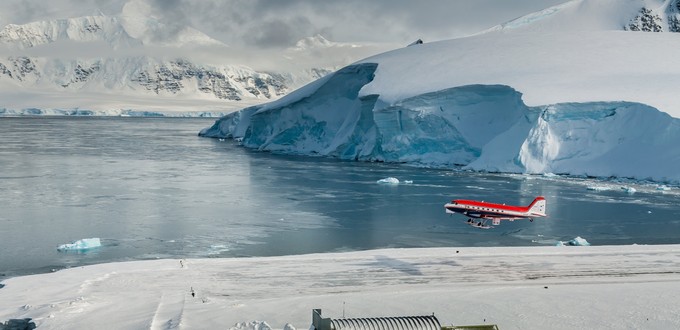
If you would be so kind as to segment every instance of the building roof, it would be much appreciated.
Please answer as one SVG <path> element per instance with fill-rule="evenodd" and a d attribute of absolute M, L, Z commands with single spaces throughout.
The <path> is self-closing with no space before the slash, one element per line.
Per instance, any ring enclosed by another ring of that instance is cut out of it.
<path fill-rule="evenodd" d="M 326 318 L 322 318 L 320 308 L 313 310 L 313 325 L 316 330 L 346 330 L 357 329 L 386 330 L 398 329 L 403 330 L 441 330 L 441 326 L 438 320 L 434 315 L 422 316 L 375 317 L 367 318 L 342 318 L 338 319 Z"/>

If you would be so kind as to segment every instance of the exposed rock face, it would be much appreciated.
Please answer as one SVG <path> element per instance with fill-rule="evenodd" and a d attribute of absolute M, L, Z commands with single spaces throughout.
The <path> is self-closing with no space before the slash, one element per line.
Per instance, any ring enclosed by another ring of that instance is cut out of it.
<path fill-rule="evenodd" d="M 651 10 L 643 7 L 640 11 L 640 14 L 636 16 L 626 28 L 628 30 L 632 31 L 655 32 L 663 32 L 662 24 L 662 20 L 660 16 L 656 14 Z"/>
<path fill-rule="evenodd" d="M 36 70 L 36 66 L 34 62 L 31 58 L 23 56 L 18 57 L 9 57 L 7 64 L 0 63 L 0 73 L 11 78 L 15 79 L 19 81 L 24 81 L 31 76 L 34 78 L 40 77 L 40 73 Z"/>
<path fill-rule="evenodd" d="M 138 83 L 145 88 L 158 94 L 165 92 L 176 94 L 191 85 L 195 85 L 197 90 L 203 93 L 211 94 L 220 99 L 239 101 L 245 96 L 269 99 L 281 96 L 287 92 L 288 88 L 284 76 L 258 72 L 244 68 L 210 68 L 198 66 L 188 61 L 182 60 L 176 60 L 156 65 L 152 68 L 142 70 L 130 80 Z"/>
<path fill-rule="evenodd" d="M 13 80 L 23 87 L 31 87 L 37 84 L 52 86 L 57 89 L 83 89 L 89 86 L 105 86 L 130 91 L 151 92 L 158 95 L 197 93 L 209 95 L 219 99 L 239 101 L 244 98 L 271 99 L 281 96 L 289 91 L 289 80 L 281 74 L 258 72 L 247 67 L 231 66 L 212 67 L 199 65 L 187 60 L 162 61 L 145 57 L 130 60 L 99 58 L 95 59 L 75 59 L 71 60 L 36 58 L 19 56 L 0 59 L 0 80 Z"/>
<path fill-rule="evenodd" d="M 680 1 L 676 0 L 674 3 L 670 4 L 667 10 L 668 14 L 668 19 L 669 31 L 672 32 L 680 32 Z"/>
<path fill-rule="evenodd" d="M 648 32 L 680 32 L 680 1 L 674 0 L 659 8 L 655 9 L 650 9 L 645 7 L 641 8 L 639 14 L 631 20 L 627 26 L 624 26 L 624 30 Z"/>

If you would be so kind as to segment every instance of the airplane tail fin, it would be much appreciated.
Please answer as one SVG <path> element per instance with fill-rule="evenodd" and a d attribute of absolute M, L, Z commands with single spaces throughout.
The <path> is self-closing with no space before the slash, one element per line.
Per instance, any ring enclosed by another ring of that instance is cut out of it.
<path fill-rule="evenodd" d="M 529 208 L 528 212 L 533 215 L 538 216 L 546 216 L 546 205 L 547 205 L 546 201 L 544 197 L 538 196 L 540 197 L 536 197 L 534 201 L 530 204 L 528 208 Z"/>

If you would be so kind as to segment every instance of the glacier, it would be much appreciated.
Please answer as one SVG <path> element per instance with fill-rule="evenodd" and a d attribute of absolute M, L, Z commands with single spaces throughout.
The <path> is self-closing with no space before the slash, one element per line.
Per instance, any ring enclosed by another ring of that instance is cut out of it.
<path fill-rule="evenodd" d="M 227 115 L 200 132 L 199 136 L 239 139 L 245 147 L 280 153 L 328 156 L 350 160 L 407 163 L 429 166 L 459 168 L 480 171 L 539 174 L 544 173 L 600 177 L 619 177 L 675 183 L 680 182 L 680 171 L 676 165 L 680 160 L 680 120 L 647 105 L 633 102 L 599 102 L 561 103 L 539 106 L 528 106 L 523 102 L 521 93 L 507 85 L 466 85 L 415 95 L 391 104 L 382 103 L 377 95 L 360 95 L 360 90 L 372 81 L 378 67 L 377 63 L 360 63 L 349 66 L 292 93 L 275 102 L 251 107 Z"/>
<path fill-rule="evenodd" d="M 357 62 L 298 89 L 273 102 L 248 107 L 219 119 L 214 125 L 199 132 L 199 136 L 238 139 L 246 147 L 269 152 L 333 157 L 349 160 L 404 163 L 426 166 L 506 173 L 553 174 L 595 177 L 616 177 L 680 184 L 680 103 L 677 96 L 677 79 L 680 75 L 680 67 L 675 59 L 680 38 L 670 24 L 680 6 L 676 0 L 667 1 L 650 11 L 651 2 L 632 0 L 624 3 L 614 0 L 573 0 L 467 37 L 415 45 L 376 55 Z M 659 17 L 660 30 L 635 25 L 643 14 Z"/>

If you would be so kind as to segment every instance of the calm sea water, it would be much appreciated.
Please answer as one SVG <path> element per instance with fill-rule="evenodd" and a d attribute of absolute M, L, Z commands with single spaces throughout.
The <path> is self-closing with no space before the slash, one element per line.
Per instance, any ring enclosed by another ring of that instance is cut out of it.
<path fill-rule="evenodd" d="M 680 212 L 678 190 L 660 191 L 654 185 L 534 176 L 482 174 L 388 164 L 351 162 L 299 156 L 284 156 L 247 150 L 232 142 L 197 137 L 197 131 L 214 123 L 214 119 L 32 117 L 0 119 L 0 277 L 41 272 L 67 267 L 106 262 L 160 258 L 265 256 L 396 247 L 516 246 L 547 245 L 581 236 L 594 245 L 680 243 Z M 479 230 L 464 224 L 464 217 L 445 215 L 443 205 L 454 198 L 466 198 L 513 204 L 529 204 L 537 194 L 547 197 L 549 218 L 533 221 L 506 222 L 491 230 Z M 57 252 L 57 245 L 89 237 L 100 237 L 104 246 L 85 253 Z M 395 185 L 377 184 L 378 179 L 397 177 L 403 184 Z M 633 195 L 620 188 L 624 186 L 637 188 Z"/>

